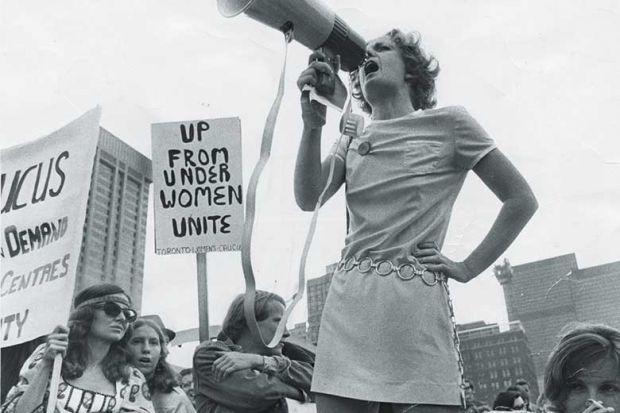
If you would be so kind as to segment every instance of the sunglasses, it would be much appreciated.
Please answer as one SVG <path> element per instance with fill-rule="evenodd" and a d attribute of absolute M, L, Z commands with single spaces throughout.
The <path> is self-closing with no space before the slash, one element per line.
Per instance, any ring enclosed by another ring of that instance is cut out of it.
<path fill-rule="evenodd" d="M 111 301 L 110 301 L 95 305 L 95 308 L 101 308 L 108 317 L 114 318 L 118 316 L 122 312 L 127 322 L 131 323 L 135 321 L 137 317 L 137 313 L 135 310 L 128 308 L 123 308 L 118 304 Z"/>

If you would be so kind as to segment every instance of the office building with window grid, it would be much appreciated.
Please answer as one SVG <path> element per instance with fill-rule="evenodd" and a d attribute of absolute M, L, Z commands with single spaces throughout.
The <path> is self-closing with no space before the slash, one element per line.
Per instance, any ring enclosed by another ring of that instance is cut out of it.
<path fill-rule="evenodd" d="M 526 379 L 530 384 L 531 399 L 534 404 L 539 394 L 533 360 L 528 344 L 528 340 L 522 325 L 519 321 L 510 322 L 508 331 L 500 331 L 498 324 L 490 324 L 480 321 L 457 326 L 461 352 L 464 363 L 464 374 L 475 386 L 476 399 L 492 406 L 494 400 L 497 394 L 513 384 L 519 379 Z"/>
<path fill-rule="evenodd" d="M 620 314 L 617 310 L 617 304 L 620 300 L 620 261 L 581 269 L 578 267 L 575 254 L 568 254 L 514 266 L 511 271 L 505 271 L 495 274 L 503 288 L 509 321 L 520 320 L 527 333 L 530 348 L 532 352 L 539 385 L 542 386 L 544 367 L 550 353 L 563 331 L 576 323 L 583 322 L 603 323 L 620 330 Z"/>
<path fill-rule="evenodd" d="M 91 179 L 81 250 L 77 272 L 75 293 L 96 283 L 109 282 L 117 284 L 130 294 L 137 310 L 141 305 L 149 189 L 152 178 L 151 160 L 101 127 Z"/>

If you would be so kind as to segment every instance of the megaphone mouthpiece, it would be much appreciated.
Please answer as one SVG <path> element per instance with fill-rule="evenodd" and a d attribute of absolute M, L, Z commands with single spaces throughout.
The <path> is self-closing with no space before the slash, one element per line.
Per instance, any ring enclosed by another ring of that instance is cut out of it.
<path fill-rule="evenodd" d="M 233 17 L 241 13 L 245 13 L 252 18 L 277 30 L 292 26 L 294 31 L 294 39 L 312 50 L 322 47 L 328 50 L 331 54 L 340 56 L 341 68 L 349 72 L 357 69 L 364 59 L 366 43 L 362 37 L 354 31 L 337 15 L 330 9 L 318 0 L 218 0 L 218 8 L 221 14 L 226 17 Z"/>

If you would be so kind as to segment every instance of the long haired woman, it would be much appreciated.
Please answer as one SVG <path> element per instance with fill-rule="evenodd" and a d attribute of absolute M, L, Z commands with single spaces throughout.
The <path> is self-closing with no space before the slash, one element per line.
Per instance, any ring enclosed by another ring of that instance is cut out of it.
<path fill-rule="evenodd" d="M 174 412 L 179 413 L 195 413 L 192 403 L 180 387 L 174 372 L 165 359 L 168 353 L 164 334 L 158 325 L 149 319 L 139 318 L 129 329 L 125 339 L 127 351 L 132 362 L 144 375 L 147 379 L 153 403 L 156 413 Z"/>
<path fill-rule="evenodd" d="M 2 408 L 3 413 L 22 413 L 43 412 L 46 408 L 49 391 L 49 380 L 55 355 L 59 353 L 64 355 L 61 372 L 61 379 L 57 394 L 56 411 L 62 413 L 88 412 L 95 413 L 141 412 L 145 413 L 154 412 L 144 375 L 129 363 L 121 342 L 129 325 L 136 317 L 136 311 L 131 308 L 131 300 L 121 287 L 111 284 L 99 284 L 82 290 L 74 299 L 74 307 L 67 326 L 59 326 L 47 337 L 46 342 L 37 348 L 22 367 L 18 384 L 11 389 Z"/>

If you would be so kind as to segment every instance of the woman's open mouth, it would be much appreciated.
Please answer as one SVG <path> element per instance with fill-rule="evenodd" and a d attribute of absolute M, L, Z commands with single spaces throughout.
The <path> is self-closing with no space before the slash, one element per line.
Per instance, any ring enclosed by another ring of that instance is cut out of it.
<path fill-rule="evenodd" d="M 371 60 L 368 60 L 364 63 L 363 68 L 364 74 L 367 76 L 379 70 L 379 66 L 378 65 L 375 61 Z"/>
<path fill-rule="evenodd" d="M 153 363 L 152 362 L 151 358 L 147 357 L 142 357 L 137 360 L 137 361 L 139 365 L 144 366 L 149 366 Z"/>

